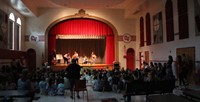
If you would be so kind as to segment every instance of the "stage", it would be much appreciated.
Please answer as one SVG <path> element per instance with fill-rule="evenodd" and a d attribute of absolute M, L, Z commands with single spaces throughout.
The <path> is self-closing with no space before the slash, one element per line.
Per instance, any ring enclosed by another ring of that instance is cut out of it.
<path fill-rule="evenodd" d="M 113 65 L 111 64 L 78 64 L 83 67 L 81 68 L 88 69 L 92 69 L 90 70 L 99 69 L 107 69 L 108 67 L 108 70 L 112 70 L 113 69 Z M 65 70 L 67 66 L 67 64 L 62 63 L 58 63 L 54 65 L 52 65 L 52 69 L 55 70 Z"/>

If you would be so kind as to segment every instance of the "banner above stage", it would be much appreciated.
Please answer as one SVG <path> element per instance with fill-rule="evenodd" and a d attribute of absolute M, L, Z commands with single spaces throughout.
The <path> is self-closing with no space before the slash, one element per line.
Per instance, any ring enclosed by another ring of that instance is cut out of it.
<path fill-rule="evenodd" d="M 60 35 L 56 35 L 56 39 L 105 39 L 105 37 L 103 36 L 99 36 L 85 35 L 62 35 L 58 34 Z"/>

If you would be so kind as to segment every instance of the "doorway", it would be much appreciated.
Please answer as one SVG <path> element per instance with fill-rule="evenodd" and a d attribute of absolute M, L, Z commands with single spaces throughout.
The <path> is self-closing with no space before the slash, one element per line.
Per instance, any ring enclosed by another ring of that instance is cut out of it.
<path fill-rule="evenodd" d="M 145 62 L 148 63 L 149 63 L 149 51 L 145 51 Z"/>
<path fill-rule="evenodd" d="M 189 62 L 189 66 L 188 64 L 189 68 L 188 74 L 187 77 L 188 75 L 187 79 L 189 83 L 194 83 L 194 77 L 193 77 L 195 70 L 195 62 L 194 64 L 195 60 L 195 47 L 189 47 L 185 48 L 177 48 L 176 51 L 176 56 L 180 55 L 181 57 L 183 53 L 184 54 L 185 54 Z"/>
<path fill-rule="evenodd" d="M 127 61 L 127 69 L 132 70 L 132 71 L 135 70 L 135 53 L 134 49 L 130 48 L 127 50 L 126 63 Z"/>

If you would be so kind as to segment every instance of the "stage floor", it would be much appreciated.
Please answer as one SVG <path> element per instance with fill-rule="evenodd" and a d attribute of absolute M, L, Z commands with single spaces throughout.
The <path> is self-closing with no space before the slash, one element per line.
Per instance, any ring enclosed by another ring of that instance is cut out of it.
<path fill-rule="evenodd" d="M 107 69 L 108 67 L 108 70 L 112 70 L 113 69 L 113 65 L 111 64 L 78 64 L 81 66 L 85 69 L 93 69 L 91 70 L 96 69 Z M 65 70 L 67 66 L 67 64 L 62 63 L 58 63 L 52 66 L 53 70 Z"/>

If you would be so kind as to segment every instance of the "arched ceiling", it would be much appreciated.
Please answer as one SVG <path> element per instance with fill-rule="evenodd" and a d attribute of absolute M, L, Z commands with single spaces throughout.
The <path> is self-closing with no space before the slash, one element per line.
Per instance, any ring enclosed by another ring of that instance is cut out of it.
<path fill-rule="evenodd" d="M 99 9 L 103 8 L 106 8 L 113 7 L 117 5 L 119 5 L 127 0 L 84 0 L 84 3 L 83 0 L 50 0 L 51 2 L 56 4 L 60 6 L 67 7 L 75 8 L 82 9 L 80 8 L 85 9 L 96 9 L 101 8 Z"/>
<path fill-rule="evenodd" d="M 64 8 L 64 7 L 80 9 L 121 9 L 125 11 L 125 17 L 128 18 L 134 18 L 138 13 L 142 11 L 142 6 L 144 6 L 147 2 L 148 4 L 148 0 L 3 0 L 10 3 L 13 7 L 24 15 L 27 16 L 37 16 L 38 14 L 38 10 L 40 10 L 42 8 Z"/>

